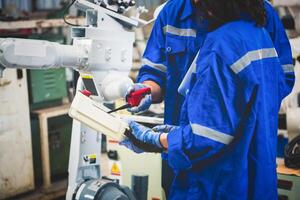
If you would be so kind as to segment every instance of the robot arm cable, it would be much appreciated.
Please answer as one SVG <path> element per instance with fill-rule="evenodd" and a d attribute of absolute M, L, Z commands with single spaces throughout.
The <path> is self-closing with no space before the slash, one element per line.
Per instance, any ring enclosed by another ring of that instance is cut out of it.
<path fill-rule="evenodd" d="M 80 26 L 76 24 L 73 24 L 67 21 L 66 16 L 67 14 L 66 13 L 70 8 L 76 1 L 77 0 L 72 0 L 72 2 L 67 5 L 63 10 L 63 19 L 65 23 L 71 26 Z"/>

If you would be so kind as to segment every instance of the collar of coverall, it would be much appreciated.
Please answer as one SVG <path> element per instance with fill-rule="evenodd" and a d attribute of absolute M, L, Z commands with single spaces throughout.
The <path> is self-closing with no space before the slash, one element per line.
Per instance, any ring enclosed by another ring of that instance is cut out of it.
<path fill-rule="evenodd" d="M 190 2 L 194 0 L 184 0 L 184 5 L 182 6 L 184 6 L 182 14 L 180 18 L 182 20 L 183 20 L 189 17 L 194 14 L 195 9 L 192 2 Z"/>

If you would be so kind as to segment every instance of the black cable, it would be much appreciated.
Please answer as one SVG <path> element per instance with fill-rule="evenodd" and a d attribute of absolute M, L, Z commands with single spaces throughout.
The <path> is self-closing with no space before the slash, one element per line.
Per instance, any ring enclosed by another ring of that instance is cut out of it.
<path fill-rule="evenodd" d="M 73 24 L 67 21 L 66 17 L 66 13 L 70 8 L 76 1 L 77 0 L 72 0 L 72 2 L 63 9 L 63 19 L 65 23 L 71 26 L 80 26 L 77 24 Z"/>
<path fill-rule="evenodd" d="M 295 169 L 299 169 L 300 167 L 300 135 L 299 135 L 293 139 L 285 146 L 284 155 L 284 162 L 286 167 Z"/>

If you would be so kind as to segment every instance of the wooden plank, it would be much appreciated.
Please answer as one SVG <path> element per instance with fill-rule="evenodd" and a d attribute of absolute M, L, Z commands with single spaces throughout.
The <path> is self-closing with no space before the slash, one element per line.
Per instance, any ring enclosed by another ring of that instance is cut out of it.
<path fill-rule="evenodd" d="M 21 29 L 34 28 L 44 28 L 57 27 L 61 27 L 68 26 L 64 21 L 63 19 L 42 19 L 38 20 L 27 20 L 21 21 L 5 22 L 1 22 L 0 25 L 0 29 L 5 30 Z M 68 21 L 68 22 L 73 24 L 80 25 L 84 25 L 85 21 L 85 18 L 71 18 L 66 20 Z"/>
<path fill-rule="evenodd" d="M 44 115 L 44 117 L 48 117 L 49 118 L 62 115 L 67 114 L 70 107 L 70 104 L 65 104 L 63 105 L 54 107 L 43 109 L 33 111 L 32 113 L 39 115 Z"/>
<path fill-rule="evenodd" d="M 43 181 L 43 187 L 45 188 L 49 188 L 51 185 L 51 181 L 50 162 L 49 148 L 48 133 L 48 119 L 44 117 L 42 116 L 44 115 L 39 115 L 40 136 L 41 144 L 41 153 L 42 163 Z"/>
<path fill-rule="evenodd" d="M 277 173 L 287 175 L 292 175 L 299 176 L 300 178 L 300 169 L 295 169 L 289 168 L 284 165 L 284 160 L 282 159 L 278 159 L 276 160 L 277 164 Z"/>

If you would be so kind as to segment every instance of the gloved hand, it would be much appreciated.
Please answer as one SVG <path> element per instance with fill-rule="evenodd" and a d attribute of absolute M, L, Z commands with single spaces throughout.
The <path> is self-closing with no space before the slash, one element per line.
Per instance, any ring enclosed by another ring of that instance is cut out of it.
<path fill-rule="evenodd" d="M 170 125 L 166 124 L 164 125 L 159 125 L 152 128 L 153 131 L 158 132 L 168 133 L 172 131 L 177 129 L 178 127 L 179 126 Z"/>
<path fill-rule="evenodd" d="M 129 149 L 138 154 L 143 153 L 144 153 L 144 150 L 141 149 L 135 146 L 130 140 L 130 139 L 127 138 L 125 139 L 119 143 L 119 144 L 124 146 Z"/>
<path fill-rule="evenodd" d="M 123 145 L 137 153 L 142 153 L 143 151 L 148 152 L 162 152 L 163 148 L 160 142 L 160 137 L 161 133 L 152 131 L 151 129 L 141 125 L 133 121 L 129 121 L 128 123 L 130 128 L 131 128 L 131 132 L 128 132 L 124 134 L 129 138 L 121 142 L 120 144 Z"/>
<path fill-rule="evenodd" d="M 152 103 L 152 97 L 150 93 L 149 95 L 147 95 L 143 98 L 138 106 L 134 107 L 128 109 L 129 112 L 136 113 L 142 112 L 148 110 Z M 139 83 L 135 83 L 133 86 L 128 89 L 126 95 L 133 91 L 140 90 L 138 89 L 146 88 L 147 86 L 143 84 Z"/>
<path fill-rule="evenodd" d="M 161 133 L 152 131 L 151 129 L 137 123 L 133 121 L 130 121 L 129 124 L 129 128 L 130 126 L 133 135 L 139 140 L 145 143 L 149 143 L 150 144 L 155 145 L 160 148 L 162 148 L 162 146 L 160 143 L 159 138 Z"/>

